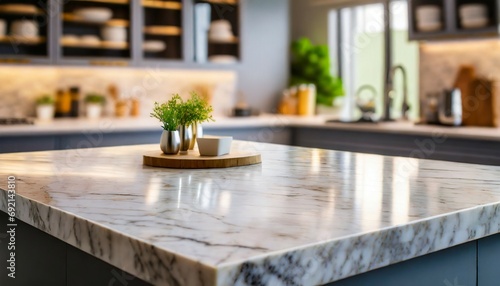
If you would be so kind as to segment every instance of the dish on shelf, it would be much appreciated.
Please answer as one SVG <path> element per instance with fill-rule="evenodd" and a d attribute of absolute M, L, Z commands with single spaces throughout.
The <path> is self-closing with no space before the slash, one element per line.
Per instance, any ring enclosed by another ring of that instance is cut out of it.
<path fill-rule="evenodd" d="M 13 36 L 31 38 L 38 37 L 39 31 L 38 24 L 36 21 L 28 20 L 16 20 L 11 23 L 11 27 L 10 34 Z"/>
<path fill-rule="evenodd" d="M 465 4 L 460 6 L 459 11 L 460 17 L 463 19 L 472 19 L 483 18 L 487 18 L 488 13 L 487 8 L 487 6 L 483 4 Z"/>
<path fill-rule="evenodd" d="M 235 36 L 233 35 L 232 30 L 231 24 L 229 21 L 225 20 L 216 20 L 211 23 L 209 30 L 209 34 L 208 36 L 210 41 L 225 42 L 230 42 L 234 41 Z"/>
<path fill-rule="evenodd" d="M 106 41 L 113 42 L 126 42 L 127 40 L 127 30 L 125 27 L 107 26 L 102 28 L 101 29 L 101 34 L 102 38 Z"/>
<path fill-rule="evenodd" d="M 153 53 L 160 52 L 164 51 L 167 47 L 166 43 L 161 41 L 153 40 L 148 40 L 143 43 L 143 48 L 144 52 L 149 52 Z"/>
<path fill-rule="evenodd" d="M 159 35 L 179 35 L 182 33 L 182 29 L 180 27 L 174 26 L 146 26 L 143 31 L 148 34 Z"/>
<path fill-rule="evenodd" d="M 441 7 L 440 7 L 436 5 L 423 5 L 416 8 L 416 18 L 418 22 L 436 22 L 440 21 L 441 17 Z"/>
<path fill-rule="evenodd" d="M 212 55 L 214 56 L 210 56 L 208 59 L 211 63 L 224 64 L 232 64 L 237 63 L 238 60 L 237 57 L 236 57 L 232 55 Z"/>
<path fill-rule="evenodd" d="M 107 21 L 111 19 L 113 15 L 113 13 L 111 9 L 100 7 L 94 7 L 92 8 L 80 8 L 73 11 L 74 15 L 81 18 L 82 19 L 91 22 L 95 22 L 102 23 Z"/>
<path fill-rule="evenodd" d="M 441 22 L 417 22 L 417 27 L 418 31 L 425 32 L 430 32 L 442 30 L 443 26 Z"/>
<path fill-rule="evenodd" d="M 2 4 L 4 5 L 0 5 L 0 12 L 9 13 L 30 14 L 35 14 L 39 13 L 39 9 L 34 5 L 26 4 Z"/>
<path fill-rule="evenodd" d="M 232 36 L 234 37 L 224 39 L 210 38 L 209 41 L 210 43 L 221 44 L 235 44 L 239 42 L 237 37 L 236 37 Z"/>
<path fill-rule="evenodd" d="M 489 22 L 489 19 L 485 17 L 481 17 L 483 18 L 462 18 L 461 20 L 461 24 L 463 28 L 469 29 L 473 29 L 482 28 L 488 26 Z"/>

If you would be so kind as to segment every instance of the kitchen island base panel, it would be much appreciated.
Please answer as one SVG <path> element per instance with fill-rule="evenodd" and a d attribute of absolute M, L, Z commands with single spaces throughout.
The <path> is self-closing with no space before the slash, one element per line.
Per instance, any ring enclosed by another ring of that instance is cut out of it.
<path fill-rule="evenodd" d="M 6 274 L 6 259 L 2 259 L 0 263 L 1 270 L 0 285 L 20 286 L 25 285 L 49 285 L 53 286 L 66 285 L 76 286 L 99 285 L 113 285 L 146 286 L 150 284 L 132 275 L 47 234 L 25 223 L 18 221 L 16 231 L 16 279 L 8 278 Z M 500 274 L 497 268 L 497 260 L 500 255 L 500 235 L 495 235 L 399 263 L 325 285 L 330 286 L 348 286 L 371 285 L 397 286 L 444 285 L 474 285 L 483 286 L 496 285 L 500 278 Z M 0 239 L 0 254 L 2 258 L 7 257 L 7 239 Z M 8 215 L 0 210 L 0 221 L 7 221 Z M 6 224 L 0 224 L 0 233 L 6 233 L 7 228 Z"/>
<path fill-rule="evenodd" d="M 109 285 L 146 286 L 150 284 L 132 275 L 72 246 L 44 232 L 21 221 L 17 220 L 15 235 L 16 274 L 14 279 L 7 276 L 7 258 L 10 252 L 8 248 L 9 239 L 0 235 L 0 268 L 0 285 L 19 286 L 31 285 L 70 286 Z M 6 223 L 0 223 L 0 234 L 5 234 L 8 229 Z M 5 212 L 0 211 L 0 221 L 7 222 L 9 217 Z"/>

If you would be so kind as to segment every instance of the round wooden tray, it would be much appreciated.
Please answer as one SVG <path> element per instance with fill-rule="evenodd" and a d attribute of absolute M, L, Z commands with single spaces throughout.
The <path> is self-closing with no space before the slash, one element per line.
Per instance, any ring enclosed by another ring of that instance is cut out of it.
<path fill-rule="evenodd" d="M 186 169 L 196 169 L 219 168 L 225 168 L 257 164 L 261 163 L 261 155 L 257 153 L 243 152 L 232 152 L 227 155 L 210 157 L 208 156 L 202 156 L 196 151 L 189 151 L 189 155 L 165 155 L 160 151 L 155 152 L 150 152 L 143 155 L 143 164 L 147 166 L 167 168 Z"/>

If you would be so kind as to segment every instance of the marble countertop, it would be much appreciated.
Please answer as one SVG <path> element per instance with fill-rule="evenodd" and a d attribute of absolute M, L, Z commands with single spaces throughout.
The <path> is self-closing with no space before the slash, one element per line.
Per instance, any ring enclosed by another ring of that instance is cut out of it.
<path fill-rule="evenodd" d="M 203 124 L 207 130 L 214 129 L 247 128 L 256 128 L 278 126 L 318 128 L 367 132 L 378 132 L 428 136 L 436 133 L 451 137 L 484 140 L 500 141 L 500 128 L 462 127 L 450 127 L 426 125 L 416 125 L 411 122 L 393 122 L 373 124 L 331 123 L 324 124 L 330 118 L 323 116 L 305 117 L 265 114 L 260 116 L 241 118 L 219 117 L 213 122 Z M 46 135 L 59 134 L 72 134 L 84 132 L 125 132 L 148 131 L 158 131 L 160 127 L 156 120 L 149 118 L 102 118 L 98 120 L 78 119 L 58 119 L 51 122 L 38 122 L 34 125 L 0 126 L 0 136 Z"/>
<path fill-rule="evenodd" d="M 158 145 L 148 145 L 26 153 L 0 154 L 0 178 L 15 175 L 17 179 L 17 217 L 41 230 L 132 274 L 157 285 L 315 285 L 330 282 L 396 263 L 500 232 L 500 167 L 444 162 L 235 141 L 233 149 L 259 151 L 262 155 L 263 164 L 229 169 L 193 170 L 180 170 L 146 167 L 142 165 L 142 153 L 158 149 Z M 0 191 L 0 209 L 6 211 L 6 192 Z M 6 189 L 6 180 L 0 180 L 0 188 Z"/>

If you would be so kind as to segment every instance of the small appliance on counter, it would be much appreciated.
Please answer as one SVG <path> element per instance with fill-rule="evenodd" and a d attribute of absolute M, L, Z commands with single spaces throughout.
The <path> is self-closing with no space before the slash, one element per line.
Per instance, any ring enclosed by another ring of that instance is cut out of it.
<path fill-rule="evenodd" d="M 444 125 L 456 126 L 460 126 L 462 123 L 462 97 L 460 89 L 456 88 L 455 89 L 449 90 L 444 91 L 439 98 L 439 109 L 438 114 L 439 122 Z"/>

